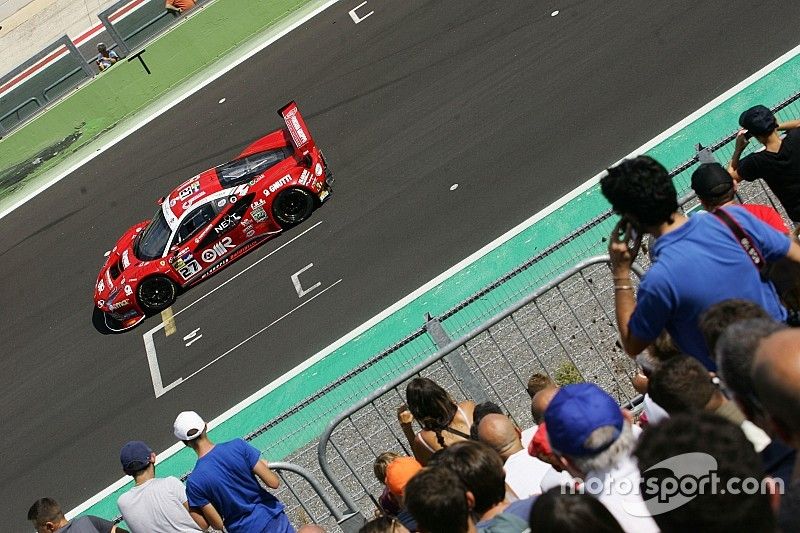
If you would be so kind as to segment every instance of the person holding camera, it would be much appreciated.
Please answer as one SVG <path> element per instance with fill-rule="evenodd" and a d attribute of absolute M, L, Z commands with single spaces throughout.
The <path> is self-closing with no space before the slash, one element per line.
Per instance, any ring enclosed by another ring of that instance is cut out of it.
<path fill-rule="evenodd" d="M 772 262 L 784 257 L 800 264 L 800 245 L 756 218 L 740 205 L 725 206 L 710 214 L 688 218 L 679 211 L 676 189 L 666 169 L 648 155 L 622 161 L 601 179 L 601 191 L 621 219 L 612 231 L 608 248 L 614 285 L 616 315 L 622 347 L 632 358 L 644 350 L 666 329 L 681 352 L 695 357 L 710 371 L 716 371 L 716 365 L 709 352 L 699 325 L 700 314 L 716 303 L 731 298 L 740 298 L 756 302 L 775 320 L 786 321 L 787 312 L 780 302 L 774 286 L 762 273 L 758 263 Z M 654 263 L 642 279 L 636 297 L 630 274 L 644 233 L 653 235 L 656 239 L 651 251 Z M 732 228 L 747 234 L 749 246 L 746 250 Z"/>
<path fill-rule="evenodd" d="M 732 177 L 738 182 L 742 180 L 753 181 L 760 178 L 764 180 L 786 210 L 789 217 L 796 224 L 800 223 L 800 128 L 800 119 L 779 124 L 770 109 L 762 105 L 757 105 L 743 112 L 738 121 L 742 129 L 737 133 L 734 152 L 728 169 Z M 747 146 L 751 137 L 755 137 L 764 149 L 741 158 L 742 153 Z M 783 139 L 779 136 L 778 131 L 789 131 Z"/>

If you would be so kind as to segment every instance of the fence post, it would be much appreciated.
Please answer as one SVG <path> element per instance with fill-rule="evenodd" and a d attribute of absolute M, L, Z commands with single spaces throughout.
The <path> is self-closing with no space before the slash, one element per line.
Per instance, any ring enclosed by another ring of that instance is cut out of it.
<path fill-rule="evenodd" d="M 472 400 L 476 403 L 482 403 L 490 400 L 488 396 L 464 360 L 455 349 L 451 353 L 444 358 L 445 363 L 450 369 L 466 393 L 468 398 Z M 434 318 L 428 313 L 426 313 L 425 320 L 425 328 L 427 332 L 432 338 L 437 347 L 441 349 L 453 342 L 438 319 Z"/>
<path fill-rule="evenodd" d="M 64 43 L 68 50 L 70 54 L 74 54 L 74 56 L 80 59 L 81 66 L 83 71 L 87 78 L 93 77 L 95 73 L 89 65 L 86 59 L 77 48 L 73 41 L 67 36 L 64 36 Z"/>

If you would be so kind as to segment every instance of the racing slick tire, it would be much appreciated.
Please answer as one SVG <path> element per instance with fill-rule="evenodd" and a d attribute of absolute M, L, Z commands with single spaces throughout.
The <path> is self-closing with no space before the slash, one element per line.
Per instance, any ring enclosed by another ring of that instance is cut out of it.
<path fill-rule="evenodd" d="M 274 218 L 279 223 L 282 228 L 286 229 L 301 223 L 311 215 L 316 206 L 316 200 L 312 193 L 304 189 L 296 187 L 292 187 L 285 190 L 278 194 L 273 203 L 272 208 Z"/>
<path fill-rule="evenodd" d="M 169 307 L 175 302 L 177 295 L 177 286 L 168 277 L 160 275 L 155 275 L 142 280 L 137 287 L 137 299 L 139 304 L 146 313 L 151 314 L 157 313 Z"/>

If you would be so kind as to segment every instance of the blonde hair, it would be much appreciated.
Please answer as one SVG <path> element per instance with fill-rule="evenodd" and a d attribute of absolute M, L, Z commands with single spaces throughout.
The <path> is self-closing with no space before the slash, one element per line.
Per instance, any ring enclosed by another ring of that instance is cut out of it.
<path fill-rule="evenodd" d="M 386 472 L 389 464 L 401 456 L 394 452 L 382 452 L 375 460 L 373 466 L 373 471 L 376 478 L 380 483 L 385 484 Z"/>

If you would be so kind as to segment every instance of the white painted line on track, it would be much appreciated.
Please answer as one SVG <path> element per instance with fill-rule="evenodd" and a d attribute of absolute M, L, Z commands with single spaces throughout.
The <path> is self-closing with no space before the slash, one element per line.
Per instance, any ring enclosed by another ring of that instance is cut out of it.
<path fill-rule="evenodd" d="M 107 141 L 102 144 L 93 151 L 75 162 L 53 176 L 0 212 L 1 219 L 36 196 L 49 188 L 84 165 L 163 114 L 263 50 L 289 33 L 341 0 L 329 0 L 278 31 L 278 33 L 270 35 L 250 49 L 244 51 L 242 55 L 233 59 L 231 63 L 225 64 L 220 70 L 213 73 L 208 77 L 196 83 L 191 83 L 183 93 L 173 96 L 168 93 L 151 106 L 152 111 L 148 114 L 134 119 L 128 128 L 124 128 L 117 134 L 110 133 Z M 191 78 L 181 83 L 187 84 Z"/>
<path fill-rule="evenodd" d="M 245 273 L 293 242 L 300 238 L 323 223 L 322 219 L 315 224 L 281 245 L 222 283 L 198 298 L 188 305 L 172 315 L 170 321 L 163 321 L 143 334 L 144 347 L 153 385 L 155 397 L 159 397 L 180 384 L 185 378 L 180 378 L 164 387 L 153 336 L 156 332 L 164 328 L 171 323 L 174 328 L 175 318 L 182 313 Z M 184 338 L 184 342 L 193 337 L 199 331 L 199 327 Z M 185 345 L 190 346 L 198 338 Z"/>
<path fill-rule="evenodd" d="M 441 274 L 399 300 L 314 355 L 304 362 L 273 381 L 208 422 L 209 429 L 214 428 L 240 412 L 342 346 L 349 342 L 406 305 L 469 265 L 482 257 L 597 184 L 606 171 L 599 173 L 571 192 L 562 197 L 478 250 Z M 621 159 L 637 155 L 647 151 L 689 124 L 732 96 L 800 54 L 800 44 L 794 48 L 697 110 Z M 127 477 L 121 479 L 69 512 L 67 517 L 72 517 L 84 511 L 129 482 L 131 478 Z M 158 460 L 163 461 L 178 452 L 184 447 L 182 443 L 177 443 L 158 455 Z"/>

